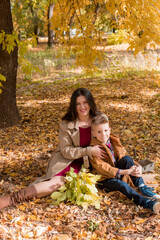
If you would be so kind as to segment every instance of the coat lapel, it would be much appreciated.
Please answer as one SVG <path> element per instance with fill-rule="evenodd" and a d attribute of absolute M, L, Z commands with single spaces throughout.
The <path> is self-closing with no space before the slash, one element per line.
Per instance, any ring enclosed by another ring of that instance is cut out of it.
<path fill-rule="evenodd" d="M 115 135 L 111 134 L 110 138 L 112 146 L 113 146 L 114 150 L 114 154 L 116 159 L 119 160 L 124 156 L 126 155 L 126 151 L 124 147 L 122 145 L 119 138 Z"/>
<path fill-rule="evenodd" d="M 75 121 L 69 122 L 68 125 L 68 130 L 69 128 L 72 132 L 71 136 L 73 143 L 74 146 L 80 146 L 80 139 L 79 130 L 78 121 L 77 120 Z"/>
<path fill-rule="evenodd" d="M 105 149 L 108 155 L 109 155 L 109 160 L 108 157 L 106 157 L 107 161 L 111 166 L 115 166 L 113 157 L 110 150 L 109 149 L 105 144 L 102 144 L 102 145 Z M 104 160 L 105 160 L 105 159 L 104 158 Z"/>

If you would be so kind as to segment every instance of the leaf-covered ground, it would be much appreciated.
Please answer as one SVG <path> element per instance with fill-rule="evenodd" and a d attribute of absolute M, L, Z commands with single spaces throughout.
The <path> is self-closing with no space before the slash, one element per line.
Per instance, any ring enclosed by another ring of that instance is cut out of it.
<path fill-rule="evenodd" d="M 36 63 L 44 71 L 38 74 L 33 74 L 31 78 L 26 78 L 19 71 L 17 87 L 17 97 L 18 107 L 23 120 L 16 126 L 0 130 L 0 154 L 1 158 L 0 165 L 0 193 L 5 194 L 24 187 L 31 183 L 35 178 L 44 174 L 47 164 L 58 142 L 58 126 L 61 118 L 66 111 L 71 93 L 78 87 L 85 87 L 89 89 L 94 96 L 99 109 L 108 115 L 112 128 L 112 132 L 119 135 L 128 152 L 134 159 L 138 160 L 147 158 L 155 162 L 155 170 L 159 175 L 160 163 L 160 159 L 158 154 L 159 148 L 159 81 L 160 77 L 159 72 L 136 71 L 123 69 L 109 72 L 104 70 L 89 77 L 85 77 L 78 72 L 63 67 L 61 62 L 52 63 L 52 60 L 42 54 L 44 49 L 40 49 L 35 53 Z M 90 207 L 87 212 L 82 211 L 82 208 L 69 204 L 60 203 L 60 206 L 53 206 L 50 196 L 40 199 L 38 199 L 19 205 L 15 208 L 9 208 L 0 211 L 0 239 L 41 239 L 63 240 L 72 239 L 90 239 L 94 240 L 101 239 L 143 239 L 148 240 L 155 239 L 159 239 L 160 229 L 160 216 L 156 215 L 149 211 L 142 208 L 138 207 L 125 197 L 117 192 L 113 192 L 106 194 L 100 192 L 102 199 L 100 211 Z M 160 186 L 155 190 L 160 193 Z"/>

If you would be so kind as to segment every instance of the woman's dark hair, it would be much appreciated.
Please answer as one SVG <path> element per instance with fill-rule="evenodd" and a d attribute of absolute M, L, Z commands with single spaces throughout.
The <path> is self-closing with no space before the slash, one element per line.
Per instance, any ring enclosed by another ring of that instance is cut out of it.
<path fill-rule="evenodd" d="M 92 118 L 96 116 L 96 115 L 100 113 L 97 109 L 94 99 L 91 93 L 88 89 L 84 88 L 80 88 L 76 89 L 73 93 L 71 97 L 70 104 L 66 113 L 62 118 L 62 120 L 72 121 L 76 119 L 77 118 L 76 105 L 76 101 L 77 97 L 82 96 L 84 96 L 86 99 L 90 107 L 90 117 Z"/>

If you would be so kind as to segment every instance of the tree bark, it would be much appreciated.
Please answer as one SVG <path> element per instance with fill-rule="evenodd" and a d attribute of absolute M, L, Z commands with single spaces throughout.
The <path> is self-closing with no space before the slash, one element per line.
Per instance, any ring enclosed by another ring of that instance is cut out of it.
<path fill-rule="evenodd" d="M 38 20 L 36 19 L 34 22 L 34 34 L 36 35 L 36 39 L 37 45 L 39 42 L 39 38 L 38 40 L 39 32 Z"/>
<path fill-rule="evenodd" d="M 50 2 L 48 10 L 48 47 L 52 48 L 53 46 L 53 35 L 54 35 L 53 31 L 51 27 L 51 19 L 53 15 L 54 4 L 53 3 L 51 4 Z"/>
<path fill-rule="evenodd" d="M 0 128 L 5 127 L 11 126 L 15 124 L 20 120 L 20 116 L 17 109 L 16 98 L 16 79 L 17 75 L 18 59 L 18 47 L 16 46 L 13 51 L 9 54 L 6 50 L 2 50 L 2 45 L 0 45 L 0 73 L 4 76 L 6 77 L 6 82 L 2 82 L 3 87 L 2 88 L 2 92 L 0 95 Z M 0 0 L 0 33 L 2 30 L 7 34 L 12 34 L 13 28 L 12 18 L 11 11 L 10 0 Z"/>

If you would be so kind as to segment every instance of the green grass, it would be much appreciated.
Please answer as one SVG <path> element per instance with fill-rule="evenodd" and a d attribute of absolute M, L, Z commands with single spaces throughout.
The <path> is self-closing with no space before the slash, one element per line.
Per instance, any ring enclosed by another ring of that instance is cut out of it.
<path fill-rule="evenodd" d="M 138 77 L 140 79 L 145 79 L 150 77 L 156 80 L 159 76 L 159 72 L 157 71 L 140 70 L 138 69 L 125 67 L 118 64 L 117 66 L 111 63 L 109 68 L 104 65 L 104 63 L 97 65 L 100 67 L 93 71 L 86 73 L 79 69 L 73 67 L 74 61 L 74 54 L 69 59 L 63 55 L 64 50 L 61 51 L 62 45 L 60 49 L 57 45 L 54 49 L 42 48 L 38 47 L 37 49 L 30 50 L 26 56 L 28 60 L 32 63 L 32 65 L 37 67 L 41 70 L 38 73 L 34 72 L 31 74 L 25 74 L 24 76 L 20 69 L 20 74 L 22 74 L 25 81 L 24 83 L 17 84 L 18 88 L 21 86 L 26 86 L 26 84 L 32 84 L 32 82 L 36 77 L 36 84 L 44 84 L 46 80 L 46 77 L 50 78 L 49 82 L 53 82 L 56 84 L 57 80 L 60 84 L 60 82 L 71 81 L 68 87 L 74 87 L 72 86 L 78 87 L 81 81 L 80 79 L 84 79 L 88 78 L 111 79 L 116 81 L 127 78 L 133 80 Z M 158 83 L 154 80 L 152 83 L 152 89 L 156 88 Z M 115 53 L 115 57 L 116 57 L 118 53 Z M 101 84 L 98 81 L 97 84 Z"/>

